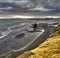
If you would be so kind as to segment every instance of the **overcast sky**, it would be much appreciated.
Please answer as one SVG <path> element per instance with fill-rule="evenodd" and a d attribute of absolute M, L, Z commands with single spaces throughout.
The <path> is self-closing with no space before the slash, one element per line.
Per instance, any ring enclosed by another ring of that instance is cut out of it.
<path fill-rule="evenodd" d="M 48 13 L 52 13 L 53 12 L 54 13 L 55 12 L 55 15 L 56 13 L 60 14 L 60 0 L 0 0 L 0 2 L 12 2 L 11 4 L 13 3 L 14 5 L 10 5 L 10 4 L 5 5 L 3 3 L 1 3 L 1 5 L 0 6 L 1 6 L 0 8 L 0 11 L 1 13 L 3 12 L 4 13 L 4 12 L 9 12 L 10 11 L 11 12 L 11 11 L 17 12 L 18 11 L 18 14 L 21 11 L 23 12 L 24 11 L 25 12 L 25 11 L 34 11 L 35 12 L 35 11 L 40 11 L 40 13 L 42 12 L 43 13 L 44 12 L 44 15 L 46 13 L 48 14 Z M 8 7 L 5 8 L 4 6 L 7 6 L 8 5 Z M 18 7 L 16 7 L 18 5 Z M 27 10 L 25 10 L 27 8 Z M 13 2 L 15 2 L 13 3 Z M 38 14 L 40 14 L 38 13 Z M 15 3 L 15 4 L 14 3 Z M 2 6 L 1 5 L 2 5 Z M 21 7 L 20 7 L 21 6 Z M 22 9 L 23 8 L 23 9 Z M 25 8 L 25 9 L 24 8 Z M 22 9 L 22 10 L 21 9 Z M 11 10 L 11 11 L 10 11 Z M 54 12 L 53 11 L 54 11 Z"/>
<path fill-rule="evenodd" d="M 10 2 L 21 1 L 29 1 L 27 0 L 0 0 L 0 2 Z"/>

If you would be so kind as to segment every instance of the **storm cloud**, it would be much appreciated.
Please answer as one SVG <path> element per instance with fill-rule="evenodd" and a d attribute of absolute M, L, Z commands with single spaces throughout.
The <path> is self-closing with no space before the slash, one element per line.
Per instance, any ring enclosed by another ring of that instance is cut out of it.
<path fill-rule="evenodd" d="M 0 0 L 0 9 L 4 11 L 4 10 L 9 10 L 10 9 L 12 11 L 13 8 L 13 11 L 18 11 L 18 12 L 22 10 L 25 11 L 26 10 L 26 11 L 42 11 L 42 12 L 51 12 L 51 11 L 54 11 L 57 12 L 60 11 L 60 0 Z M 5 5 L 5 6 L 8 6 L 9 7 L 1 8 L 2 7 Z M 1 3 L 4 2 L 4 4 Z M 3 6 L 1 6 L 1 5 L 3 5 Z M 7 9 L 7 8 L 9 8 L 9 9 Z M 6 9 L 5 9 L 6 8 Z"/>

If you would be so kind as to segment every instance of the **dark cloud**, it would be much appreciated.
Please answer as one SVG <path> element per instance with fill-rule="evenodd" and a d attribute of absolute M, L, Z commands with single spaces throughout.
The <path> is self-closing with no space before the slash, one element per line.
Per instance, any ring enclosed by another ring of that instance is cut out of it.
<path fill-rule="evenodd" d="M 20 12 L 23 11 L 25 12 L 28 11 L 26 12 L 31 11 L 38 11 L 42 12 L 40 11 L 45 12 L 50 12 L 54 11 L 55 12 L 59 12 L 60 10 L 60 0 L 0 0 L 0 9 L 6 12 L 7 11 L 11 11 L 9 12 L 13 11 L 17 12 L 16 11 Z M 5 2 L 6 3 L 1 3 L 1 2 Z M 11 3 L 10 4 L 10 2 L 11 2 Z M 1 7 L 1 5 L 2 5 L 2 6 Z"/>

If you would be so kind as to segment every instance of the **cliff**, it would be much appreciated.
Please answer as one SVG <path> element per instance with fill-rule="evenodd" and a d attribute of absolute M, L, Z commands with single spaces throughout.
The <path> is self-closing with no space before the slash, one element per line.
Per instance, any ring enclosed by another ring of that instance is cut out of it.
<path fill-rule="evenodd" d="M 55 33 L 43 43 L 41 44 L 36 48 L 30 51 L 27 51 L 20 55 L 15 58 L 60 58 L 60 25 L 55 29 Z"/>

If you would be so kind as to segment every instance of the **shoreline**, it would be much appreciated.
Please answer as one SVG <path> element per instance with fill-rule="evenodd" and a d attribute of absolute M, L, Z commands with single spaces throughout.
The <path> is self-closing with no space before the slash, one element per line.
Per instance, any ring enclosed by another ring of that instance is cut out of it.
<path fill-rule="evenodd" d="M 30 43 L 27 46 L 21 49 L 20 49 L 20 51 L 19 50 L 16 50 L 17 51 L 13 50 L 13 51 L 11 51 L 7 55 L 8 58 L 11 57 L 11 58 L 14 58 L 20 54 L 22 54 L 25 51 L 33 49 L 38 46 L 40 43 L 44 42 L 49 37 L 50 34 L 49 32 L 50 32 L 49 29 L 44 29 L 45 30 L 43 34 L 41 34 L 41 36 L 39 35 L 38 38 L 35 38 L 35 40 Z M 1 56 L 4 57 L 4 56 Z M 48 36 L 47 36 L 48 35 Z M 44 38 L 44 39 L 43 38 Z M 11 55 L 10 54 L 11 54 Z M 9 56 L 10 55 L 10 56 Z"/>
<path fill-rule="evenodd" d="M 24 52 L 24 53 L 16 57 L 17 58 L 27 58 L 25 57 L 30 58 L 42 58 L 40 57 L 45 58 L 53 58 L 51 57 L 56 58 L 54 57 L 59 58 L 60 56 L 60 24 L 55 30 L 55 32 L 51 35 L 53 36 L 51 36 L 44 42 L 36 48 L 32 50 Z"/>

